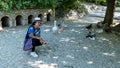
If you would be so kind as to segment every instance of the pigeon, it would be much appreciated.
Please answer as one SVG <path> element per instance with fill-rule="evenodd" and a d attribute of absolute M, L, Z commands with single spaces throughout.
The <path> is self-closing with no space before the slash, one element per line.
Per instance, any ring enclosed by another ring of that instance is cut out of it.
<path fill-rule="evenodd" d="M 96 34 L 94 33 L 89 32 L 87 36 L 85 37 L 90 39 L 92 40 L 95 40 Z"/>
<path fill-rule="evenodd" d="M 92 28 L 92 24 L 91 24 L 87 26 L 86 25 L 86 29 L 90 30 Z"/>
<path fill-rule="evenodd" d="M 60 28 L 64 28 L 64 21 L 62 21 L 62 22 L 58 24 L 59 29 Z"/>
<path fill-rule="evenodd" d="M 58 24 L 59 32 L 63 32 L 64 30 L 64 21 L 62 21 L 62 22 Z"/>

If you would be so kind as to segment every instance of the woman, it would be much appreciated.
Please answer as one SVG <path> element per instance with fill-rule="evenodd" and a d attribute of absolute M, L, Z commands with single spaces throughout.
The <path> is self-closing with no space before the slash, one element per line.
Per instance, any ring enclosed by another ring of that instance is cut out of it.
<path fill-rule="evenodd" d="M 32 51 L 30 54 L 30 55 L 34 57 L 38 57 L 37 53 L 35 52 L 35 48 L 36 46 L 40 46 L 44 44 L 46 44 L 46 42 L 41 38 L 40 33 L 41 32 L 39 27 L 41 26 L 41 22 L 40 18 L 36 17 L 34 20 L 34 21 L 30 26 L 28 29 L 26 36 L 26 38 L 24 38 L 28 41 L 25 41 L 24 45 L 24 49 L 26 45 L 27 47 L 30 46 L 25 44 L 27 43 L 33 46 L 28 47 L 33 50 Z M 27 39 L 31 39 L 31 43 L 27 40 Z M 28 49 L 28 50 L 29 50 L 30 49 Z"/>

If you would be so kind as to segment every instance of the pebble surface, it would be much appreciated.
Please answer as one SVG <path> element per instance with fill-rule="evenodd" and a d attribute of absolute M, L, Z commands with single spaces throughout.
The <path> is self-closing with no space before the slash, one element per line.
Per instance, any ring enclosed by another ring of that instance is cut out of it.
<path fill-rule="evenodd" d="M 38 58 L 34 58 L 30 56 L 30 51 L 23 51 L 23 43 L 24 39 L 28 26 L 19 26 L 11 28 L 4 28 L 4 30 L 0 32 L 0 68 L 120 68 L 120 41 L 119 43 L 120 37 L 113 34 L 107 34 L 105 33 L 97 34 L 96 40 L 91 40 L 85 37 L 87 33 L 87 31 L 85 28 L 88 24 L 85 20 L 84 22 L 82 18 L 82 23 L 80 20 L 76 21 L 66 21 L 65 24 L 65 30 L 57 35 L 54 35 L 52 32 L 53 23 L 46 23 L 41 26 L 41 34 L 44 39 L 45 41 L 46 39 L 47 44 L 44 46 L 37 47 L 36 50 L 39 56 Z M 90 21 L 93 22 L 94 20 Z"/>

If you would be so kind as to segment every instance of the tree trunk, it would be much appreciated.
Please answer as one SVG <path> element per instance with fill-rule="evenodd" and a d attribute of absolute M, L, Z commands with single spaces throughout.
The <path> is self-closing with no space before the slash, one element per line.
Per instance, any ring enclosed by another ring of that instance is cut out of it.
<path fill-rule="evenodd" d="M 107 7 L 107 8 L 105 16 L 103 23 L 104 24 L 108 27 L 110 27 L 110 26 L 113 22 L 114 13 L 116 5 L 116 0 L 107 0 L 107 4 L 108 2 Z"/>

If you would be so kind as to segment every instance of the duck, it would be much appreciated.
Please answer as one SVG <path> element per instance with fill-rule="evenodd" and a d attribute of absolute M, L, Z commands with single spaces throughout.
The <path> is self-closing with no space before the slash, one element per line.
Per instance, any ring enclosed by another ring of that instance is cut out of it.
<path fill-rule="evenodd" d="M 53 25 L 52 31 L 54 34 L 58 34 L 58 28 L 56 24 L 56 19 L 54 22 L 54 27 Z"/>

